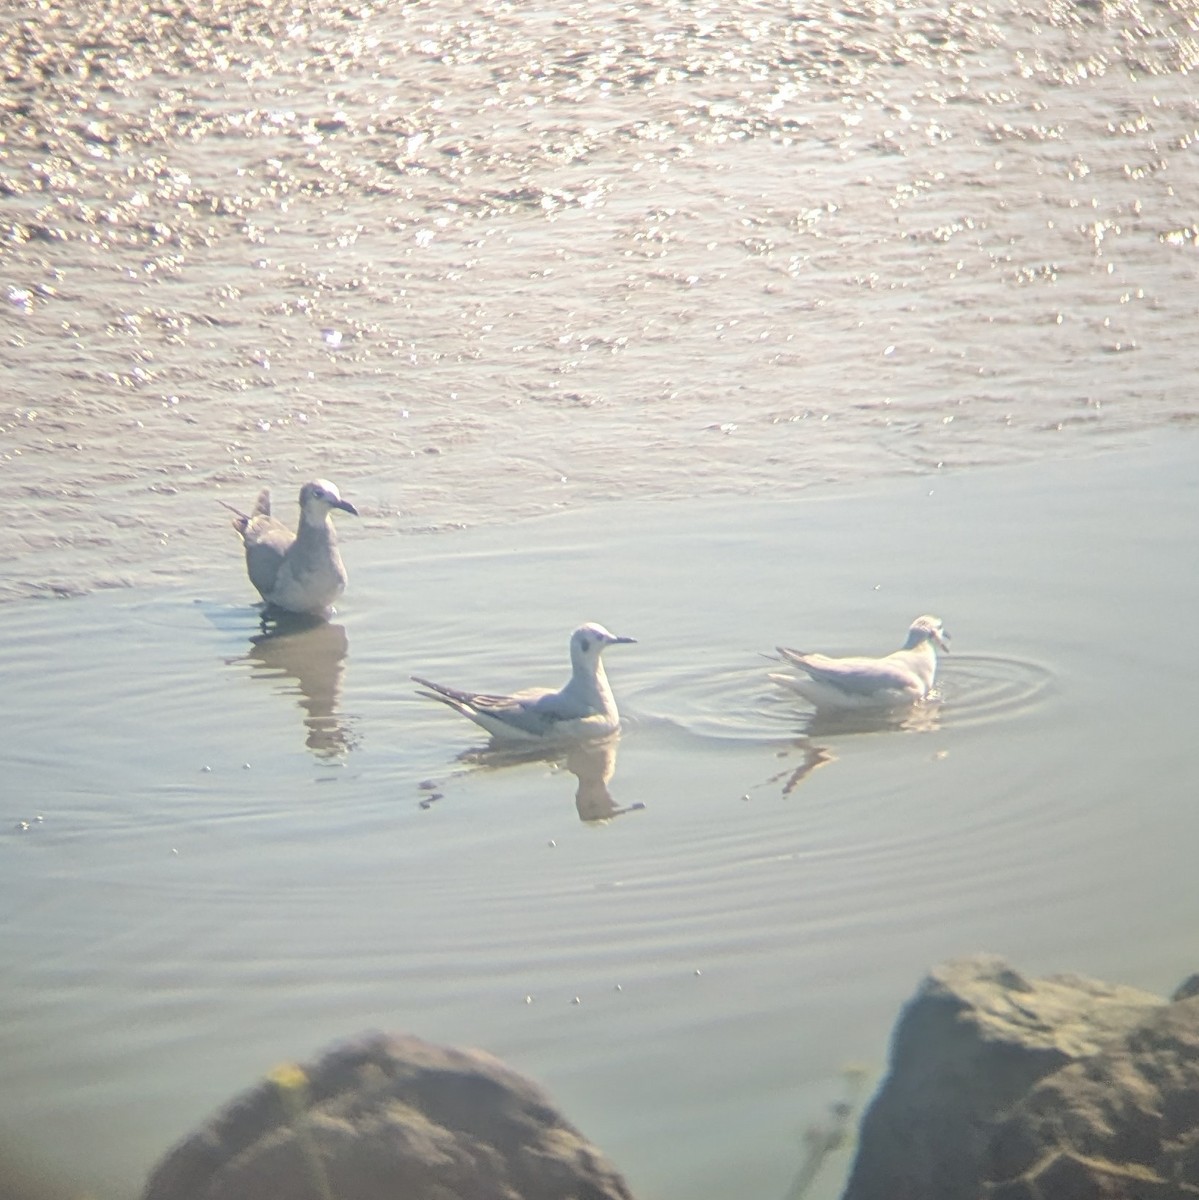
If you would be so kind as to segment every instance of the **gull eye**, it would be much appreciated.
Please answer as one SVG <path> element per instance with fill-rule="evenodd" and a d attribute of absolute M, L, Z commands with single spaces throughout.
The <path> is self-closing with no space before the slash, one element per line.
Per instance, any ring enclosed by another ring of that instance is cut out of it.
<path fill-rule="evenodd" d="M 580 645 L 581 649 L 585 654 L 590 648 L 590 643 L 586 637 L 582 637 L 580 640 Z"/>

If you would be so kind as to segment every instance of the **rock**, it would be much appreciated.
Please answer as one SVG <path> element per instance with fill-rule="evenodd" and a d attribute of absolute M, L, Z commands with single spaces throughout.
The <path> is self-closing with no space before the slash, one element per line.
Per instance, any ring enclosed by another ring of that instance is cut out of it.
<path fill-rule="evenodd" d="M 991 1138 L 984 1172 L 989 1200 L 1067 1200 L 1108 1197 L 1132 1200 L 1174 1200 L 1199 1196 L 1199 997 L 1190 996 L 1157 1008 L 1139 1018 L 1123 1036 L 1091 1058 L 1070 1065 L 1037 1083 L 998 1125 Z"/>
<path fill-rule="evenodd" d="M 1178 1001 L 1199 995 L 1199 974 L 1193 974 L 1181 983 L 1171 995 L 1171 1001 Z"/>
<path fill-rule="evenodd" d="M 279 1068 L 268 1079 L 234 1101 L 164 1158 L 151 1174 L 142 1200 L 395 1200 L 633 1200 L 619 1173 L 553 1106 L 541 1089 L 492 1057 L 478 1051 L 436 1046 L 408 1036 L 370 1035 L 334 1048 L 310 1065 Z"/>
<path fill-rule="evenodd" d="M 990 1168 L 1001 1166 L 994 1156 L 998 1122 L 1041 1081 L 1074 1064 L 1092 1062 L 1128 1035 L 1138 1022 L 1166 1010 L 1166 1001 L 1145 992 L 1069 975 L 1030 981 L 997 957 L 981 956 L 950 962 L 934 970 L 902 1012 L 893 1035 L 888 1074 L 862 1120 L 858 1153 L 842 1200 L 969 1200 L 986 1194 L 1016 1200 L 1016 1194 L 987 1193 L 983 1185 Z M 1012 1128 L 1005 1169 L 1037 1162 L 1035 1133 Z M 1079 1195 L 1100 1196 L 1108 1193 L 1046 1192 L 1057 1200 Z M 1015 1152 L 1022 1136 L 1034 1140 Z"/>

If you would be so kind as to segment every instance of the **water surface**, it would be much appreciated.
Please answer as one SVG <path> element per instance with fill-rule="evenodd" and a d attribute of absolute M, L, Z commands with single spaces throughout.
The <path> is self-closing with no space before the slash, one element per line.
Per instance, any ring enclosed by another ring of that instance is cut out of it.
<path fill-rule="evenodd" d="M 1031 972 L 1073 969 L 1166 992 L 1193 967 L 1195 813 L 1189 751 L 1196 567 L 1191 548 L 1199 507 L 1194 438 L 1177 435 L 1098 457 L 823 489 L 802 500 L 637 501 L 453 534 L 361 539 L 346 547 L 352 586 L 331 625 L 265 644 L 235 547 L 187 587 L 162 586 L 4 608 L 4 780 L 0 1134 L 4 1149 L 43 1178 L 107 1199 L 133 1195 L 152 1161 L 215 1106 L 267 1068 L 366 1027 L 394 1028 L 490 1050 L 542 1081 L 646 1197 L 783 1196 L 804 1155 L 803 1133 L 844 1093 L 847 1067 L 879 1071 L 897 1009 L 929 964 L 952 954 L 996 950 Z M 409 673 L 491 689 L 562 680 L 570 628 L 587 618 L 641 639 L 606 656 L 628 724 L 612 756 L 496 765 L 459 756 L 481 742 L 468 722 L 412 695 Z M 830 728 L 770 686 L 764 653 L 777 644 L 885 652 L 925 609 L 943 616 L 954 635 L 936 706 L 904 728 Z M 829 1162 L 816 1195 L 837 1195 L 845 1154 Z"/>
<path fill-rule="evenodd" d="M 7 904 L 0 916 L 0 1162 L 103 1200 L 133 1195 L 153 1159 L 262 1070 L 370 1025 L 486 1047 L 541 1080 L 647 1197 L 782 1196 L 804 1157 L 803 1132 L 845 1094 L 847 1065 L 878 1069 L 897 1008 L 932 961 L 976 948 L 1002 952 L 1029 971 L 1076 969 L 1166 992 L 1193 967 L 1193 808 L 1188 783 L 1195 582 L 1196 95 L 1193 15 L 1170 3 L 836 6 L 565 3 L 535 11 L 495 0 L 403 4 L 73 5 L 0 0 L 0 472 L 6 503 L 0 530 L 0 852 Z M 562 679 L 570 628 L 590 618 L 641 640 L 608 656 L 628 725 L 615 751 L 551 762 L 480 762 L 472 727 L 411 695 L 410 672 L 491 690 Z M 364 515 L 339 523 L 352 586 L 331 625 L 264 638 L 220 499 L 245 507 L 265 484 L 288 521 L 301 481 L 329 475 Z M 930 609 L 956 634 L 936 706 L 896 728 L 817 723 L 765 681 L 774 645 L 882 653 Z M 837 1194 L 844 1156 L 821 1176 L 822 1197 Z"/>
<path fill-rule="evenodd" d="M 0 453 L 11 517 L 0 529 L 0 595 L 67 594 L 154 579 L 181 579 L 223 550 L 211 497 L 245 504 L 268 482 L 289 499 L 313 475 L 333 477 L 368 515 L 368 531 L 472 526 L 620 497 L 794 494 L 813 483 L 1059 455 L 1195 416 L 1193 322 L 1197 298 L 1195 37 L 1189 10 L 1169 3 L 869 5 L 738 5 L 566 3 L 538 10 L 497 0 L 395 5 L 229 2 L 214 14 L 176 3 L 38 4 L 1 0 L 0 183 Z"/>

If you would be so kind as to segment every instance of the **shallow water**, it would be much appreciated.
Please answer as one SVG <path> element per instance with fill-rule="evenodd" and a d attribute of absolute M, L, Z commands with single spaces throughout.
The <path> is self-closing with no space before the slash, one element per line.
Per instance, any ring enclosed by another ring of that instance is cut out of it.
<path fill-rule="evenodd" d="M 3 138 L 0 142 L 0 449 L 9 517 L 0 527 L 0 595 L 66 594 L 163 578 L 181 581 L 225 550 L 212 496 L 244 504 L 267 482 L 289 500 L 302 480 L 325 473 L 353 494 L 374 532 L 477 525 L 615 498 L 795 493 L 813 483 L 1060 454 L 1196 415 L 1193 397 L 1178 385 L 1192 375 L 1199 172 L 1194 13 L 1171 3 L 927 6 L 739 5 L 565 3 L 534 11 L 498 0 L 390 5 L 222 3 L 218 17 L 179 3 L 76 5 L 0 0 Z"/>
<path fill-rule="evenodd" d="M 1073 968 L 1164 991 L 1193 968 L 1193 808 L 1187 784 L 1195 570 L 1194 310 L 1199 301 L 1194 13 L 1172 3 L 951 6 L 707 5 L 266 3 L 54 5 L 0 0 L 0 601 L 0 860 L 7 903 L 0 917 L 0 1165 L 107 1200 L 129 1195 L 169 1143 L 264 1069 L 371 1024 L 489 1048 L 542 1081 L 647 1197 L 782 1196 L 855 1061 L 877 1070 L 897 1007 L 929 964 L 952 953 L 995 949 L 1031 971 Z M 589 618 L 641 639 L 608 655 L 628 726 L 614 754 L 515 764 L 468 757 L 472 727 L 411 695 L 409 673 L 494 689 L 562 679 L 569 629 Z M 352 587 L 331 625 L 263 638 L 220 498 L 243 507 L 268 483 L 286 520 L 302 480 L 330 475 L 364 515 L 339 522 Z M 936 703 L 896 729 L 817 723 L 765 681 L 774 645 L 884 652 L 929 608 L 956 633 Z M 820 1197 L 836 1195 L 845 1151 L 821 1175 Z"/>
<path fill-rule="evenodd" d="M 845 1070 L 861 1063 L 873 1083 L 897 1009 L 928 965 L 951 954 L 998 950 L 1029 971 L 1077 970 L 1166 992 L 1193 967 L 1195 805 L 1189 764 L 1194 626 L 1199 479 L 1194 438 L 1175 434 L 1104 456 L 820 490 L 804 500 L 638 501 L 459 533 L 357 540 L 346 552 L 353 585 L 331 625 L 264 644 L 234 546 L 199 588 L 168 587 L 5 606 L 4 802 L 0 1146 L 42 1178 L 107 1199 L 132 1195 L 154 1158 L 215 1106 L 267 1068 L 369 1026 L 484 1047 L 541 1080 L 646 1197 L 782 1196 L 804 1159 L 804 1135 L 846 1091 Z M 412 695 L 409 673 L 493 689 L 561 679 L 570 627 L 590 617 L 641 640 L 606 655 L 627 727 L 612 756 L 498 764 L 460 755 L 480 743 L 471 724 Z M 922 610 L 938 611 L 955 637 L 940 677 L 940 702 L 903 728 L 830 728 L 771 687 L 764 653 L 780 642 L 840 651 L 887 651 Z M 836 1196 L 848 1153 L 840 1151 L 811 1195 Z"/>

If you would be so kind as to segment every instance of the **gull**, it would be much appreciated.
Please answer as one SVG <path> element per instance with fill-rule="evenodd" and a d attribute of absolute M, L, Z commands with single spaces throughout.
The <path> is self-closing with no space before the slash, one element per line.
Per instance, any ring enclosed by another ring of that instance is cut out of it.
<path fill-rule="evenodd" d="M 901 649 L 881 658 L 861 657 L 838 658 L 800 652 L 782 647 L 777 648 L 782 657 L 805 673 L 797 677 L 772 673 L 772 680 L 797 692 L 821 709 L 871 709 L 900 707 L 917 703 L 927 698 L 933 686 L 937 665 L 937 648 L 948 652 L 947 635 L 940 619 L 931 615 L 921 615 L 911 624 L 905 644 Z"/>
<path fill-rule="evenodd" d="M 485 729 L 497 743 L 541 743 L 586 741 L 606 737 L 619 731 L 620 718 L 601 660 L 602 651 L 609 645 L 634 643 L 636 639 L 614 635 L 600 624 L 588 623 L 573 631 L 570 643 L 572 676 L 559 691 L 542 688 L 529 689 L 510 695 L 493 695 L 463 691 L 437 684 L 418 676 L 411 677 L 425 689 L 416 694 L 444 703 Z"/>
<path fill-rule="evenodd" d="M 304 484 L 299 493 L 300 521 L 295 534 L 271 515 L 270 490 L 262 489 L 250 515 L 220 501 L 235 514 L 232 524 L 243 539 L 248 577 L 268 606 L 298 614 L 324 614 L 346 586 L 347 574 L 336 545 L 336 535 L 329 515 L 333 508 L 358 516 L 355 506 L 342 498 L 335 484 L 319 478 Z"/>

